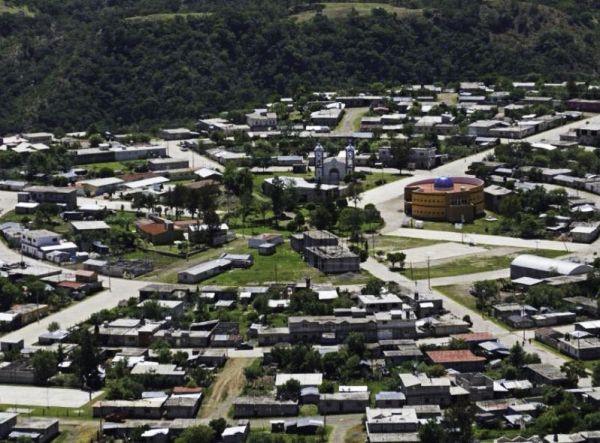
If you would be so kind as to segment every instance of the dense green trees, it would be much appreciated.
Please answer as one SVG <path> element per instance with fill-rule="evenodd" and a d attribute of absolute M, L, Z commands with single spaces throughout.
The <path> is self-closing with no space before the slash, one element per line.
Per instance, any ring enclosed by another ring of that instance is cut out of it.
<path fill-rule="evenodd" d="M 57 372 L 58 359 L 56 353 L 52 351 L 38 350 L 33 356 L 31 362 L 33 367 L 36 383 L 41 384 L 47 384 L 49 378 L 56 374 Z"/>
<path fill-rule="evenodd" d="M 3 93 L 3 105 L 0 111 L 0 133 L 28 128 L 84 129 L 94 122 L 100 128 L 150 127 L 159 122 L 187 123 L 204 114 L 230 109 L 244 109 L 268 100 L 274 95 L 299 95 L 311 89 L 346 88 L 349 92 L 372 85 L 375 92 L 391 83 L 410 82 L 455 81 L 473 77 L 494 80 L 500 75 L 530 79 L 579 79 L 594 75 L 598 70 L 597 10 L 574 1 L 552 2 L 561 12 L 539 7 L 533 16 L 528 2 L 500 2 L 494 3 L 418 0 L 409 3 L 423 12 L 393 15 L 378 9 L 367 15 L 350 14 L 333 20 L 322 14 L 303 22 L 292 20 L 289 12 L 304 1 L 242 0 L 233 3 L 210 0 L 191 0 L 181 4 L 156 0 L 113 2 L 98 2 L 82 0 L 23 0 L 35 16 L 0 14 L 0 89 Z M 129 18 L 175 11 L 183 15 L 142 20 Z M 209 13 L 185 17 L 187 11 Z M 577 93 L 574 83 L 568 93 Z"/>

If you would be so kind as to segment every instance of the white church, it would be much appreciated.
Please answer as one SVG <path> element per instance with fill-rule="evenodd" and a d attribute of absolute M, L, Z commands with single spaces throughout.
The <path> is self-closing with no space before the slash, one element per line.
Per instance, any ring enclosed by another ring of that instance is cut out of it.
<path fill-rule="evenodd" d="M 350 142 L 345 149 L 339 152 L 337 156 L 333 157 L 325 157 L 325 152 L 323 147 L 318 143 L 314 150 L 315 162 L 315 179 L 317 183 L 332 185 L 338 185 L 344 178 L 347 175 L 354 172 L 355 162 L 355 149 Z"/>

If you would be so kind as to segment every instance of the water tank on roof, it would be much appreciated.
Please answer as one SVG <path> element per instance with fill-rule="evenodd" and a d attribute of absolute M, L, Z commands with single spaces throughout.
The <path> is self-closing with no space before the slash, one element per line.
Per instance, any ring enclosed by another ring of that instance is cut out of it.
<path fill-rule="evenodd" d="M 452 188 L 454 185 L 453 180 L 449 177 L 441 176 L 443 177 L 436 178 L 434 182 L 434 187 L 437 188 Z"/>

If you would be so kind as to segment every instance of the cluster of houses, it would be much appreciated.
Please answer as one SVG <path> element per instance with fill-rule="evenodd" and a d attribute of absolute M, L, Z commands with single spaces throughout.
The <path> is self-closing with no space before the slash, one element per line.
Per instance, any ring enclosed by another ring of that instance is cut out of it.
<path fill-rule="evenodd" d="M 322 373 L 277 373 L 274 383 L 275 387 L 282 387 L 290 380 L 296 380 L 301 388 L 298 400 L 284 400 L 271 396 L 241 396 L 233 402 L 233 413 L 235 418 L 270 418 L 272 432 L 288 431 L 288 427 L 305 434 L 313 434 L 323 427 L 328 415 L 364 413 L 368 442 L 419 442 L 418 427 L 431 420 L 438 421 L 443 417 L 444 409 L 458 403 L 470 402 L 474 405 L 475 421 L 482 426 L 499 426 L 516 429 L 534 420 L 546 407 L 540 395 L 547 386 L 568 387 L 568 379 L 560 370 L 549 364 L 532 364 L 524 366 L 523 377 L 515 380 L 495 380 L 481 372 L 487 359 L 470 351 L 478 344 L 497 339 L 487 333 L 470 333 L 452 336 L 468 343 L 469 349 L 461 350 L 441 350 L 425 352 L 422 358 L 430 363 L 443 365 L 448 371 L 447 375 L 431 377 L 419 372 L 404 372 L 397 375 L 396 390 L 373 392 L 365 385 L 339 385 L 332 394 L 319 392 L 325 380 Z M 303 405 L 315 405 L 320 415 L 300 418 L 278 418 L 283 417 L 297 417 Z M 586 398 L 596 398 L 598 388 L 571 390 Z M 504 357 L 509 352 L 504 348 Z"/>
<path fill-rule="evenodd" d="M 534 189 L 540 184 L 515 178 L 516 173 L 530 174 L 534 169 L 540 174 L 543 182 L 596 193 L 600 193 L 600 178 L 594 175 L 589 175 L 585 177 L 579 177 L 571 176 L 572 170 L 565 168 L 558 169 L 529 167 L 511 168 L 501 162 L 477 162 L 476 167 L 482 167 L 488 171 L 487 176 L 491 184 L 484 189 L 485 208 L 491 211 L 498 212 L 503 201 L 515 192 L 521 191 L 526 192 Z M 600 223 L 594 220 L 594 216 L 598 211 L 595 202 L 585 197 L 577 197 L 572 195 L 568 197 L 568 215 L 556 215 L 554 224 L 547 224 L 545 228 L 549 233 L 567 236 L 571 241 L 581 243 L 593 243 L 600 234 Z M 540 213 L 539 218 L 545 219 L 548 215 Z M 510 190 L 506 185 L 510 183 Z"/>
<path fill-rule="evenodd" d="M 79 195 L 94 196 L 117 194 L 123 198 L 132 198 L 135 194 L 142 193 L 159 197 L 165 195 L 173 186 L 172 181 L 183 180 L 189 180 L 186 186 L 192 189 L 213 184 L 218 184 L 222 175 L 219 171 L 207 168 L 194 169 L 189 167 L 189 161 L 169 158 L 159 158 L 147 161 L 148 171 L 121 175 L 117 177 L 108 177 L 84 179 L 79 178 L 74 183 Z"/>

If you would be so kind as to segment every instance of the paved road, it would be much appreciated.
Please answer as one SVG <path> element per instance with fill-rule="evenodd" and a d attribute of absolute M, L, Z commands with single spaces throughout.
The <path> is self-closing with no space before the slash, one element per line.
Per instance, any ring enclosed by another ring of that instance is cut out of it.
<path fill-rule="evenodd" d="M 537 240 L 523 239 L 514 237 L 490 235 L 478 234 L 463 234 L 459 232 L 430 230 L 410 228 L 400 228 L 386 234 L 387 235 L 445 241 L 460 243 L 463 239 L 466 242 L 473 242 L 476 244 L 481 244 L 531 249 L 545 249 L 561 251 L 566 253 L 589 250 L 589 245 L 585 244 L 546 240 Z"/>
<path fill-rule="evenodd" d="M 112 278 L 111 283 L 112 290 L 108 289 L 85 299 L 70 306 L 60 311 L 41 319 L 37 322 L 32 323 L 18 330 L 12 332 L 2 337 L 3 340 L 24 340 L 26 347 L 37 342 L 39 335 L 47 331 L 48 325 L 52 322 L 56 322 L 64 329 L 74 326 L 82 321 L 87 319 L 94 313 L 104 309 L 110 309 L 116 306 L 122 300 L 126 300 L 131 297 L 138 296 L 138 290 L 149 283 L 144 281 L 117 279 Z M 105 287 L 108 286 L 108 278 L 102 277 Z"/>

